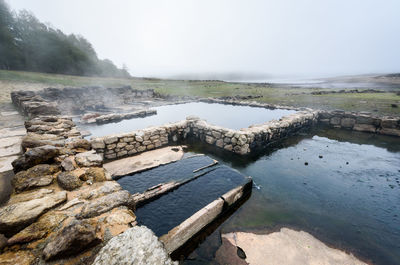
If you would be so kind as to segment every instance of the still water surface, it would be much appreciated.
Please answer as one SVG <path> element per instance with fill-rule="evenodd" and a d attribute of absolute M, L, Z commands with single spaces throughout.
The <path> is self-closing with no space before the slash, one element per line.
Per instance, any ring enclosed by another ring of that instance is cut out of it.
<path fill-rule="evenodd" d="M 276 119 L 276 120 L 296 112 L 292 110 L 280 109 L 269 110 L 271 109 L 250 107 L 246 106 L 238 106 L 219 104 L 214 104 L 199 102 L 163 106 L 151 108 L 157 110 L 157 115 L 127 120 L 123 120 L 119 122 L 99 125 L 84 125 L 78 126 L 82 129 L 91 132 L 93 136 L 102 136 L 117 133 L 129 132 L 140 129 L 152 126 L 159 126 L 167 123 L 185 120 L 187 116 L 194 115 L 206 120 L 211 124 L 218 125 L 226 128 L 237 129 L 246 128 L 254 124 L 261 124 Z"/>
<path fill-rule="evenodd" d="M 187 264 L 208 264 L 213 261 L 213 256 L 219 245 L 218 232 L 251 231 L 262 233 L 267 233 L 284 226 L 307 231 L 331 246 L 347 250 L 362 258 L 375 264 L 400 264 L 400 139 L 394 138 L 328 129 L 313 132 L 309 135 L 294 137 L 286 141 L 278 148 L 252 158 L 242 158 L 223 153 L 217 154 L 195 145 L 193 151 L 207 152 L 215 158 L 239 170 L 245 175 L 252 176 L 255 183 L 251 198 L 191 255 L 196 259 L 186 261 Z"/>

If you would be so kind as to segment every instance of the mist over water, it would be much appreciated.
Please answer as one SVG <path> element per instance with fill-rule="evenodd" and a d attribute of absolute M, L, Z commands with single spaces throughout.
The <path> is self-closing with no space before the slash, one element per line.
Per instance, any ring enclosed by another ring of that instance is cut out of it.
<path fill-rule="evenodd" d="M 217 79 L 239 81 L 229 77 L 230 73 L 239 73 L 243 76 L 239 79 L 254 80 L 266 80 L 271 77 L 276 78 L 311 78 L 355 74 L 400 72 L 400 34 L 395 34 L 400 32 L 400 0 L 329 0 L 325 1 L 305 0 L 252 0 L 248 1 L 232 0 L 211 1 L 177 0 L 166 1 L 156 0 L 142 1 L 106 0 L 88 1 L 14 0 L 9 2 L 12 8 L 19 10 L 24 8 L 32 11 L 41 21 L 47 21 L 65 32 L 82 34 L 91 42 L 101 58 L 110 58 L 120 67 L 124 62 L 132 75 L 171 78 L 196 75 L 202 79 Z"/>

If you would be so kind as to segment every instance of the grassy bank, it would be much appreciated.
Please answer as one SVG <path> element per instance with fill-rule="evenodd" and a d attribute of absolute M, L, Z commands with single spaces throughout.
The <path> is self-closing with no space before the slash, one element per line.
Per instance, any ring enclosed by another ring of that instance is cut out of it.
<path fill-rule="evenodd" d="M 378 93 L 340 93 L 316 95 L 310 95 L 311 92 L 330 90 L 320 88 L 317 86 L 309 88 L 300 88 L 276 84 L 257 84 L 233 83 L 218 81 L 163 80 L 159 79 L 133 78 L 128 79 L 116 78 L 85 77 L 26 72 L 10 71 L 0 71 L 0 85 L 1 91 L 0 102 L 5 102 L 9 101 L 9 92 L 16 90 L 35 90 L 47 87 L 60 87 L 69 86 L 76 87 L 93 85 L 114 86 L 128 85 L 138 89 L 146 89 L 151 88 L 164 95 L 211 97 L 242 96 L 258 95 L 263 97 L 254 100 L 268 103 L 300 107 L 306 107 L 326 109 L 341 109 L 349 111 L 367 111 L 382 114 L 400 115 L 400 95 L 396 94 L 400 90 L 400 86 L 393 88 L 394 92 Z M 379 84 L 374 89 L 379 90 Z"/>

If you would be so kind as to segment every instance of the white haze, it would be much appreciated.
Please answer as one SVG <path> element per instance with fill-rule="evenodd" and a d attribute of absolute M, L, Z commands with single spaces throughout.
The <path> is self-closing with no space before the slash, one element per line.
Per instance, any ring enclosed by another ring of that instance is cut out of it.
<path fill-rule="evenodd" d="M 400 72 L 400 0 L 224 0 L 145 0 L 141 1 L 123 0 L 7 0 L 14 10 L 27 9 L 31 11 L 41 20 L 49 23 L 67 33 L 79 33 L 91 42 L 101 58 L 109 58 L 119 66 L 125 63 L 132 75 L 139 76 L 160 76 L 158 77 L 213 74 L 215 76 L 231 73 L 243 73 L 258 77 L 265 74 L 277 76 L 327 76 L 350 74 Z"/>

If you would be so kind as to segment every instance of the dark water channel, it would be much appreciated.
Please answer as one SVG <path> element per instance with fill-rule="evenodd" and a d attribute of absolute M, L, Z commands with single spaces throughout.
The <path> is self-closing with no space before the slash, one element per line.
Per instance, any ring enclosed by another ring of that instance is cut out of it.
<path fill-rule="evenodd" d="M 264 123 L 274 119 L 278 119 L 296 112 L 292 110 L 280 109 L 269 109 L 244 106 L 238 106 L 219 104 L 214 104 L 199 102 L 192 103 L 162 106 L 151 108 L 157 110 L 157 115 L 120 121 L 121 122 L 98 125 L 94 124 L 88 125 L 80 125 L 79 127 L 92 133 L 92 136 L 101 136 L 118 133 L 128 132 L 152 126 L 159 126 L 167 123 L 185 120 L 187 116 L 194 115 L 206 120 L 211 124 L 218 125 L 226 128 L 235 129 L 247 128 L 251 125 Z"/>
<path fill-rule="evenodd" d="M 243 158 L 225 153 L 217 153 L 202 146 L 192 146 L 194 152 L 203 152 L 253 178 L 256 185 L 249 200 L 194 251 L 185 264 L 209 264 L 214 262 L 213 257 L 220 244 L 219 234 L 234 231 L 250 231 L 258 233 L 269 233 L 285 226 L 306 231 L 330 246 L 352 252 L 357 257 L 375 264 L 400 264 L 400 139 L 331 129 L 320 129 L 307 135 L 292 137 L 280 145 L 254 157 Z"/>
<path fill-rule="evenodd" d="M 225 193 L 236 187 L 245 183 L 246 181 L 245 177 L 237 171 L 230 168 L 224 165 L 218 165 L 195 172 L 195 170 L 209 165 L 214 161 L 206 156 L 198 156 L 189 158 L 140 173 L 124 177 L 118 180 L 122 187 L 131 193 L 142 192 L 148 188 L 161 183 L 176 180 L 182 180 L 190 178 L 196 175 L 201 175 L 200 177 L 153 201 L 138 208 L 135 212 L 140 225 L 144 225 L 152 229 L 157 236 L 161 236 L 188 218 L 202 208 L 218 198 Z"/>

